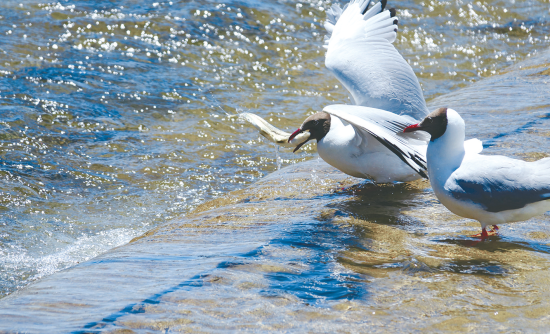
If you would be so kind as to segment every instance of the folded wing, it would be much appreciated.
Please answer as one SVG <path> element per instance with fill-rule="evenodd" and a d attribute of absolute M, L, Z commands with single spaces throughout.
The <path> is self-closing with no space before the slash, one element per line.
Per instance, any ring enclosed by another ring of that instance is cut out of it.
<path fill-rule="evenodd" d="M 550 158 L 543 159 L 533 162 L 527 162 L 502 156 L 490 156 L 478 155 L 462 165 L 451 176 L 445 185 L 446 189 L 457 199 L 471 202 L 480 205 L 489 212 L 497 212 L 522 208 L 526 205 L 550 199 Z"/>

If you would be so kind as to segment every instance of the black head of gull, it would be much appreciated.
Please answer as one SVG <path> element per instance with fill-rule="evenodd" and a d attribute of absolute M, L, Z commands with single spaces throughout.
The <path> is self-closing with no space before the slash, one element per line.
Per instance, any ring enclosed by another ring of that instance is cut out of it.
<path fill-rule="evenodd" d="M 418 124 L 412 125 L 405 128 L 404 132 L 411 132 L 420 130 L 428 132 L 431 136 L 431 142 L 438 138 L 442 136 L 445 132 L 447 128 L 448 123 L 447 114 L 447 108 L 440 108 L 426 116 L 422 122 Z"/>
<path fill-rule="evenodd" d="M 331 117 L 327 112 L 320 112 L 308 117 L 298 129 L 289 137 L 288 142 L 289 142 L 296 136 L 301 133 L 305 131 L 309 131 L 310 135 L 309 139 L 299 144 L 292 152 L 295 152 L 303 145 L 308 141 L 312 139 L 320 140 L 326 136 L 330 129 Z"/>

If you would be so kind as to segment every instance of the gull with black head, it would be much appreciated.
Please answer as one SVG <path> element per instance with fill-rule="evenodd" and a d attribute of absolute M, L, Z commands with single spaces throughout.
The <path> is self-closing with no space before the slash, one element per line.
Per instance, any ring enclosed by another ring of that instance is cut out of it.
<path fill-rule="evenodd" d="M 307 139 L 295 147 L 294 152 L 310 140 L 316 139 L 317 143 L 317 151 L 323 160 L 347 174 L 357 177 L 371 179 L 376 182 L 383 183 L 397 181 L 411 181 L 423 177 L 427 177 L 425 160 L 426 136 L 398 136 L 408 125 L 413 124 L 414 119 L 394 114 L 383 110 L 358 106 L 338 105 L 332 105 L 324 108 L 323 112 L 317 113 L 307 118 L 300 127 L 289 137 L 289 141 L 302 134 L 309 133 Z"/>
<path fill-rule="evenodd" d="M 353 0 L 342 9 L 336 4 L 328 11 L 325 26 L 329 34 L 324 45 L 327 49 L 325 65 L 349 91 L 356 105 L 333 105 L 325 107 L 323 111 L 308 117 L 299 128 L 289 138 L 289 142 L 296 141 L 295 152 L 310 140 L 316 139 L 318 153 L 326 162 L 347 174 L 357 177 L 371 179 L 376 182 L 412 181 L 426 176 L 425 152 L 427 137 L 418 136 L 400 136 L 395 134 L 428 113 L 422 91 L 413 70 L 392 44 L 397 36 L 398 21 L 395 9 L 386 10 L 386 0 L 376 3 L 369 9 L 370 0 Z"/>
<path fill-rule="evenodd" d="M 469 153 L 464 150 L 465 124 L 460 115 L 452 109 L 440 108 L 427 116 L 421 123 L 406 127 L 405 132 L 425 131 L 431 136 L 427 152 L 428 173 L 433 190 L 440 202 L 452 212 L 460 216 L 478 220 L 482 228 L 481 238 L 488 238 L 487 226 L 522 221 L 544 213 L 550 210 L 550 158 L 529 162 L 496 155 L 483 155 L 476 153 Z"/>
<path fill-rule="evenodd" d="M 295 146 L 294 153 L 310 140 L 316 139 L 319 156 L 328 163 L 345 173 L 357 177 L 370 179 L 378 183 L 412 181 L 426 176 L 425 154 L 429 137 L 424 134 L 402 134 L 404 128 L 417 122 L 429 113 L 417 78 L 408 63 L 392 45 L 397 35 L 398 21 L 395 9 L 385 10 L 387 0 L 380 1 L 369 8 L 371 0 L 353 0 L 342 9 L 337 4 L 328 10 L 325 24 L 328 34 L 325 44 L 327 51 L 324 64 L 349 91 L 356 105 L 332 105 L 325 107 L 322 111 L 307 118 L 299 129 L 289 136 L 286 146 Z M 280 139 L 282 133 L 257 116 L 245 112 L 242 116 L 259 129 L 262 135 L 279 145 L 285 145 Z M 467 150 L 479 151 L 483 147 L 477 139 L 464 143 Z"/>

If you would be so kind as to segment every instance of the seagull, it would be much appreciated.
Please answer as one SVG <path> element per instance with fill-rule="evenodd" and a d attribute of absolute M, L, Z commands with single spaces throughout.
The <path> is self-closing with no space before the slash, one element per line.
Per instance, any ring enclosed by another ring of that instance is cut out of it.
<path fill-rule="evenodd" d="M 398 20 L 395 9 L 386 9 L 387 0 L 382 0 L 369 8 L 371 0 L 353 0 L 342 9 L 334 4 L 327 12 L 325 27 L 329 35 L 325 40 L 326 53 L 325 65 L 351 94 L 355 105 L 331 105 L 306 119 L 300 127 L 290 135 L 276 128 L 257 116 L 249 113 L 242 113 L 242 117 L 258 128 L 263 136 L 283 147 L 281 136 L 288 137 L 287 146 L 294 146 L 296 151 L 310 140 L 316 139 L 318 152 L 323 160 L 346 174 L 380 183 L 413 181 L 426 176 L 427 169 L 425 155 L 429 139 L 427 134 L 403 134 L 404 128 L 416 123 L 429 113 L 419 82 L 412 69 L 392 44 L 397 36 Z M 466 151 L 482 151 L 481 141 L 474 139 L 465 143 Z"/>
<path fill-rule="evenodd" d="M 403 132 L 408 133 L 421 130 L 427 132 L 431 137 L 427 150 L 428 175 L 433 189 L 440 202 L 452 212 L 463 217 L 478 220 L 482 228 L 481 239 L 488 238 L 487 226 L 492 225 L 495 233 L 499 224 L 522 221 L 544 213 L 550 210 L 550 157 L 531 162 L 527 162 L 503 156 L 479 154 L 465 151 L 463 143 L 465 136 L 465 123 L 459 114 L 452 109 L 440 108 L 427 116 L 421 123 L 408 126 Z"/>
<path fill-rule="evenodd" d="M 326 40 L 326 66 L 350 92 L 356 105 L 333 105 L 325 107 L 322 111 L 307 118 L 299 128 L 290 135 L 289 143 L 300 135 L 294 153 L 308 141 L 316 138 L 318 153 L 326 162 L 345 173 L 356 177 L 370 179 L 378 183 L 413 181 L 422 177 L 427 178 L 425 157 L 429 136 L 422 135 L 408 136 L 401 134 L 405 128 L 416 123 L 429 113 L 417 78 L 409 65 L 392 44 L 396 38 L 398 20 L 395 9 L 385 10 L 386 0 L 381 1 L 367 10 L 371 0 L 353 0 L 342 10 L 336 4 L 328 11 L 325 26 L 330 35 Z M 482 151 L 481 141 L 475 139 L 464 143 L 466 151 Z M 311 133 L 307 139 L 303 134 L 307 132 Z"/>
<path fill-rule="evenodd" d="M 302 141 L 295 147 L 294 152 L 311 139 L 317 139 L 317 150 L 322 159 L 346 174 L 356 177 L 370 179 L 378 183 L 385 183 L 397 181 L 403 182 L 416 180 L 422 177 L 427 178 L 425 153 L 427 145 L 428 136 L 420 133 L 416 136 L 399 136 L 405 128 L 415 123 L 414 118 L 407 116 L 402 116 L 380 109 L 348 105 L 332 105 L 324 108 L 322 112 L 317 113 L 307 118 L 299 129 L 290 135 L 288 140 L 291 141 L 299 135 L 303 136 Z M 309 136 L 302 135 L 309 132 Z"/>
<path fill-rule="evenodd" d="M 322 111 L 307 118 L 299 129 L 289 136 L 289 144 L 299 135 L 303 139 L 296 142 L 294 153 L 309 140 L 316 139 L 319 154 L 326 162 L 347 174 L 381 183 L 397 181 L 411 181 L 426 176 L 425 148 L 428 138 L 420 136 L 412 138 L 395 135 L 408 126 L 414 124 L 428 113 L 420 85 L 412 69 L 392 44 L 396 38 L 398 20 L 395 9 L 385 10 L 387 0 L 376 3 L 369 10 L 370 0 L 353 0 L 342 9 L 337 5 L 333 5 L 327 12 L 325 27 L 329 35 L 325 40 L 326 54 L 325 65 L 349 91 L 356 105 L 333 105 L 325 107 Z M 309 132 L 309 138 L 303 135 Z"/>

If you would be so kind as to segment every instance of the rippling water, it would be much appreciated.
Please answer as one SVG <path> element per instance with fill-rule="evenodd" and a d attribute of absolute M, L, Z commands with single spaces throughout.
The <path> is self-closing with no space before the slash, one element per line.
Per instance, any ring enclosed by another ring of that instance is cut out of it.
<path fill-rule="evenodd" d="M 348 94 L 324 67 L 324 11 L 333 4 L 328 1 L 202 1 L 141 2 L 137 1 L 65 1 L 54 3 L 9 0 L 0 2 L 0 247 L 0 296 L 6 295 L 38 279 L 120 245 L 158 225 L 185 214 L 201 203 L 245 186 L 278 168 L 275 147 L 263 141 L 256 131 L 233 116 L 242 111 L 256 112 L 280 128 L 293 129 L 308 115 L 328 104 L 349 102 Z M 395 44 L 417 73 L 428 100 L 494 74 L 549 47 L 549 1 L 447 1 L 396 1 L 388 5 L 397 7 L 401 28 Z M 316 157 L 314 145 L 308 145 L 301 154 L 280 151 L 283 165 Z"/>

